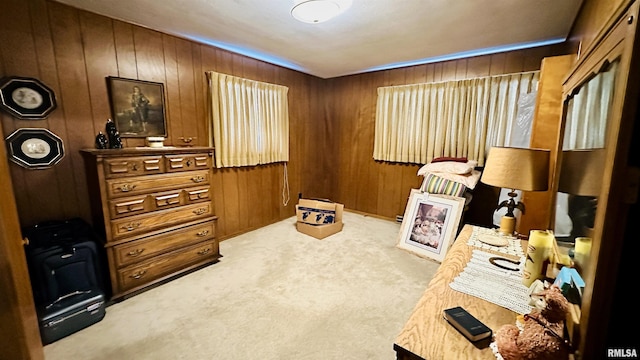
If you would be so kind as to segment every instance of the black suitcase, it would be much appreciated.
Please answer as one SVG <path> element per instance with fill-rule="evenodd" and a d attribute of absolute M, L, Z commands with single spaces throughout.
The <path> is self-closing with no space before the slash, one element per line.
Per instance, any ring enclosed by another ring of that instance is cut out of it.
<path fill-rule="evenodd" d="M 90 225 L 80 218 L 44 222 L 28 228 L 23 229 L 23 235 L 30 241 L 25 249 L 32 285 L 34 298 L 36 305 L 47 305 L 68 294 L 77 291 L 84 291 L 95 288 L 99 288 L 106 294 L 103 266 L 103 253 L 99 243 L 99 238 Z"/>
<path fill-rule="evenodd" d="M 89 326 L 103 319 L 106 312 L 106 294 L 104 290 L 104 284 L 101 255 L 98 238 L 88 223 L 77 218 L 68 220 L 46 222 L 24 229 L 22 234 L 30 241 L 25 249 L 42 340 L 44 344 L 48 344 Z"/>
<path fill-rule="evenodd" d="M 104 293 L 99 289 L 93 289 L 85 291 L 77 291 L 59 299 L 55 302 L 46 306 L 42 306 L 38 308 L 38 318 L 40 331 L 43 344 L 49 344 L 85 328 L 102 320 L 106 313 L 105 308 L 106 306 Z"/>
<path fill-rule="evenodd" d="M 34 249 L 28 253 L 28 261 L 35 304 L 46 306 L 69 294 L 79 291 L 87 291 L 93 289 L 103 289 L 98 265 L 97 246 L 95 242 L 87 241 L 67 246 L 58 245 L 45 248 Z"/>

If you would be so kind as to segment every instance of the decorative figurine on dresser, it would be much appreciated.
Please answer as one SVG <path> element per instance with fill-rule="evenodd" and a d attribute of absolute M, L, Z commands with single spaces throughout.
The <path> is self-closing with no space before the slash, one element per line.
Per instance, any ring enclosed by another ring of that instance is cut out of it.
<path fill-rule="evenodd" d="M 107 149 L 108 147 L 108 139 L 106 135 L 101 132 L 99 132 L 95 140 L 95 145 L 97 149 Z"/>
<path fill-rule="evenodd" d="M 114 149 L 119 149 L 123 148 L 122 141 L 119 133 L 117 129 L 115 124 L 112 119 L 108 119 L 105 128 L 107 135 L 109 148 Z"/>
<path fill-rule="evenodd" d="M 85 164 L 90 192 L 94 226 L 103 229 L 111 283 L 114 300 L 123 299 L 137 292 L 171 277 L 218 261 L 220 257 L 218 242 L 215 237 L 215 217 L 211 193 L 212 161 L 213 148 L 203 147 L 173 148 L 145 148 L 101 149 L 81 149 Z"/>

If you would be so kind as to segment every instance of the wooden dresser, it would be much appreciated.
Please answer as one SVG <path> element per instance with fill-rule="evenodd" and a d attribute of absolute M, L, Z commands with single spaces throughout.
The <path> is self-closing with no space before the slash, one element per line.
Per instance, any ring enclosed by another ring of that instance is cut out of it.
<path fill-rule="evenodd" d="M 172 277 L 204 265 L 217 262 L 220 256 L 218 243 L 215 237 L 215 220 L 211 191 L 212 165 L 212 148 L 133 148 L 100 150 L 90 149 L 81 151 L 85 162 L 92 207 L 94 225 L 99 231 L 102 224 L 112 290 L 112 299 L 116 300 Z"/>

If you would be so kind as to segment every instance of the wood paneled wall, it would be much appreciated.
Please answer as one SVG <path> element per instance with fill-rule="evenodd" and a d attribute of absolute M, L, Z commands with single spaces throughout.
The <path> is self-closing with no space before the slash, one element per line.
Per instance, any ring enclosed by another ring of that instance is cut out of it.
<path fill-rule="evenodd" d="M 5 135 L 24 127 L 48 128 L 64 140 L 65 152 L 63 160 L 52 168 L 43 170 L 28 170 L 14 164 L 10 166 L 21 224 L 27 226 L 45 220 L 80 217 L 90 220 L 90 209 L 84 167 L 79 149 L 94 147 L 95 134 L 104 130 L 106 120 L 111 117 L 106 81 L 106 77 L 113 76 L 165 83 L 166 115 L 169 134 L 166 145 L 186 145 L 181 139 L 192 138 L 192 145 L 208 145 L 206 124 L 207 108 L 205 71 L 211 70 L 289 87 L 291 143 L 291 157 L 287 166 L 291 201 L 285 206 L 282 199 L 284 164 L 255 167 L 214 170 L 214 191 L 219 237 L 224 238 L 262 226 L 293 215 L 298 193 L 327 197 L 330 184 L 325 169 L 329 167 L 329 161 L 319 149 L 331 148 L 321 102 L 321 79 L 218 49 L 45 0 L 3 0 L 0 4 L 0 76 L 23 76 L 37 78 L 53 89 L 59 106 L 47 119 L 34 121 L 18 120 L 1 111 L 0 118 Z M 125 147 L 144 146 L 144 138 L 125 138 Z"/>
<path fill-rule="evenodd" d="M 598 33 L 604 25 L 616 11 L 621 6 L 631 1 L 628 0 L 585 0 L 572 29 L 568 39 L 575 51 L 571 51 L 571 53 L 576 53 L 580 47 L 581 51 L 593 45 L 594 38 L 598 35 Z"/>
<path fill-rule="evenodd" d="M 377 94 L 377 87 L 386 86 L 455 80 L 527 71 L 540 70 L 542 58 L 566 53 L 566 45 L 556 45 L 509 52 L 451 61 L 415 66 L 326 80 L 326 100 L 329 120 L 336 125 L 329 130 L 338 143 L 338 151 L 332 156 L 336 169 L 337 177 L 332 186 L 335 190 L 332 198 L 344 204 L 346 208 L 391 218 L 404 213 L 410 189 L 419 187 L 422 179 L 416 174 L 421 165 L 382 162 L 373 160 L 373 144 Z M 486 225 L 491 225 L 491 214 L 486 211 L 495 208 L 496 204 L 491 204 L 488 209 L 482 201 L 471 202 L 470 215 L 473 215 L 473 211 L 476 206 L 485 218 Z M 483 193 L 478 198 L 483 199 Z"/>
<path fill-rule="evenodd" d="M 419 186 L 421 179 L 415 174 L 420 166 L 377 162 L 372 157 L 377 87 L 382 86 L 469 78 L 539 69 L 543 57 L 565 53 L 565 45 L 551 46 L 324 80 L 219 49 L 45 0 L 3 0 L 0 8 L 0 76 L 24 76 L 38 78 L 55 90 L 59 107 L 45 120 L 29 121 L 16 119 L 3 112 L 0 116 L 5 135 L 24 127 L 48 128 L 63 139 L 66 152 L 64 159 L 50 170 L 28 170 L 11 163 L 11 171 L 21 224 L 25 226 L 45 220 L 78 216 L 90 220 L 90 206 L 80 149 L 93 147 L 95 136 L 111 115 L 105 77 L 114 76 L 165 83 L 166 113 L 169 132 L 168 145 L 184 145 L 183 139 L 193 139 L 191 145 L 207 145 L 207 91 L 205 71 L 211 70 L 282 85 L 289 87 L 290 120 L 290 160 L 287 165 L 290 202 L 283 206 L 284 164 L 214 170 L 214 197 L 220 238 L 224 239 L 291 216 L 298 196 L 327 198 L 344 203 L 346 208 L 390 218 L 403 213 L 410 189 Z M 126 138 L 123 144 L 128 147 L 144 145 L 143 139 Z"/>

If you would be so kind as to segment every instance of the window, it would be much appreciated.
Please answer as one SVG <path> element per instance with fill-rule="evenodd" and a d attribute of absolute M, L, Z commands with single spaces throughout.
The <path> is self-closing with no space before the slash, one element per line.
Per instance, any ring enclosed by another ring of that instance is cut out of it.
<path fill-rule="evenodd" d="M 490 146 L 503 146 L 507 140 L 516 120 L 520 98 L 524 95 L 536 91 L 540 71 L 531 72 L 444 82 L 384 87 L 378 88 L 374 149 L 373 159 L 386 161 L 425 164 L 437 157 L 465 157 L 476 160 L 481 167 L 484 163 L 485 154 Z"/>
<path fill-rule="evenodd" d="M 289 123 L 287 94 L 289 89 L 283 86 L 250 80 L 214 72 L 207 72 L 211 100 L 210 129 L 215 150 L 215 164 L 217 168 L 226 167 L 249 166 L 276 162 L 289 161 Z"/>

